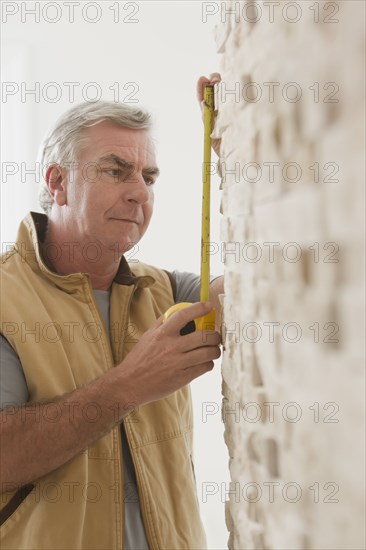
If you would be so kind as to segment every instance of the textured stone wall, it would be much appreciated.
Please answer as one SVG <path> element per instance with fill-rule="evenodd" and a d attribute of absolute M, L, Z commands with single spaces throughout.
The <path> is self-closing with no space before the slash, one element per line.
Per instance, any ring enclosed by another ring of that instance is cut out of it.
<path fill-rule="evenodd" d="M 215 134 L 222 137 L 221 175 L 222 179 L 222 257 L 225 264 L 223 399 L 222 409 L 232 484 L 225 488 L 227 525 L 230 532 L 229 547 L 237 549 L 365 549 L 364 530 L 364 274 L 364 150 L 365 146 L 364 105 L 364 48 L 365 2 L 348 0 L 333 2 L 203 2 L 208 17 L 215 12 L 219 20 L 216 31 L 217 51 L 222 54 L 221 73 L 223 79 L 217 94 L 219 113 Z"/>

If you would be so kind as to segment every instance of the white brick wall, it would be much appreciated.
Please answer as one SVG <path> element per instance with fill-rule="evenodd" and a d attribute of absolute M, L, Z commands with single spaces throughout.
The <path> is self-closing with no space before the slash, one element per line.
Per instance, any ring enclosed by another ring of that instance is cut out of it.
<path fill-rule="evenodd" d="M 222 55 L 222 81 L 218 96 L 219 113 L 215 134 L 222 137 L 223 212 L 222 239 L 238 256 L 227 253 L 225 261 L 223 412 L 226 427 L 225 438 L 230 456 L 231 494 L 226 506 L 226 521 L 230 532 L 229 547 L 237 549 L 365 549 L 364 528 L 364 259 L 364 116 L 364 48 L 365 2 L 349 0 L 334 2 L 219 2 L 221 22 L 216 29 L 217 49 Z M 228 90 L 236 90 L 237 97 Z"/>

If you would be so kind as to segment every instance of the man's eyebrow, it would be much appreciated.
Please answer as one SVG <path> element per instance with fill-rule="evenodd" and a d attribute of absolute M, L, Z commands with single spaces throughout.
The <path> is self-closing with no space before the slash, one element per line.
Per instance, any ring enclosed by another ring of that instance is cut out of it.
<path fill-rule="evenodd" d="M 143 174 L 154 175 L 157 177 L 160 175 L 160 171 L 158 167 L 146 167 L 142 169 Z"/>
<path fill-rule="evenodd" d="M 99 162 L 110 162 L 115 164 L 120 167 L 125 169 L 129 169 L 133 170 L 135 168 L 135 164 L 128 161 L 114 154 L 110 154 L 104 156 L 99 159 Z M 150 175 L 155 175 L 157 178 L 160 174 L 159 167 L 153 166 L 151 167 L 144 167 L 142 170 L 143 173 Z"/>
<path fill-rule="evenodd" d="M 117 165 L 122 168 L 125 168 L 134 169 L 134 164 L 114 154 L 109 154 L 104 156 L 99 159 L 99 162 L 108 162 L 113 163 Z"/>

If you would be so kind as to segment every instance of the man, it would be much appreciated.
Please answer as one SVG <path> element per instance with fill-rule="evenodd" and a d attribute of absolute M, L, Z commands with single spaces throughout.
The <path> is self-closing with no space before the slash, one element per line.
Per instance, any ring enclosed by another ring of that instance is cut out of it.
<path fill-rule="evenodd" d="M 153 186 L 158 174 L 150 131 L 150 116 L 139 109 L 104 102 L 74 107 L 61 119 L 44 143 L 43 162 L 48 166 L 40 202 L 48 215 L 32 213 L 22 221 L 15 246 L 3 257 L 2 284 L 4 291 L 2 299 L 1 424 L 1 549 L 50 549 L 205 548 L 205 537 L 199 515 L 193 465 L 190 381 L 213 368 L 213 360 L 220 356 L 220 335 L 213 331 L 199 331 L 181 337 L 180 329 L 193 319 L 210 312 L 212 304 L 198 302 L 162 321 L 162 314 L 176 301 L 197 301 L 197 279 L 177 273 L 170 274 L 142 263 L 133 264 L 133 273 L 122 255 L 141 239 L 149 224 L 153 208 Z M 211 283 L 211 302 L 218 307 L 217 294 L 222 292 L 222 277 Z M 202 84 L 220 80 L 216 74 L 198 81 L 198 100 L 202 102 Z"/>

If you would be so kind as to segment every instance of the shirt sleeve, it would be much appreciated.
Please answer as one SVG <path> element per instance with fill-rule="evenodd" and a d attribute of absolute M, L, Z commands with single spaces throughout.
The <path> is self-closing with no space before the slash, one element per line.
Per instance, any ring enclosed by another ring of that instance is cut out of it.
<path fill-rule="evenodd" d="M 170 274 L 175 278 L 176 288 L 175 299 L 176 303 L 183 302 L 187 302 L 194 303 L 200 301 L 200 276 L 196 274 L 188 272 L 181 272 L 176 270 Z M 210 282 L 213 282 L 219 276 L 210 276 Z"/>
<path fill-rule="evenodd" d="M 17 354 L 7 340 L 0 334 L 0 408 L 3 408 L 8 405 L 26 403 L 29 399 L 29 392 L 21 363 Z"/>

